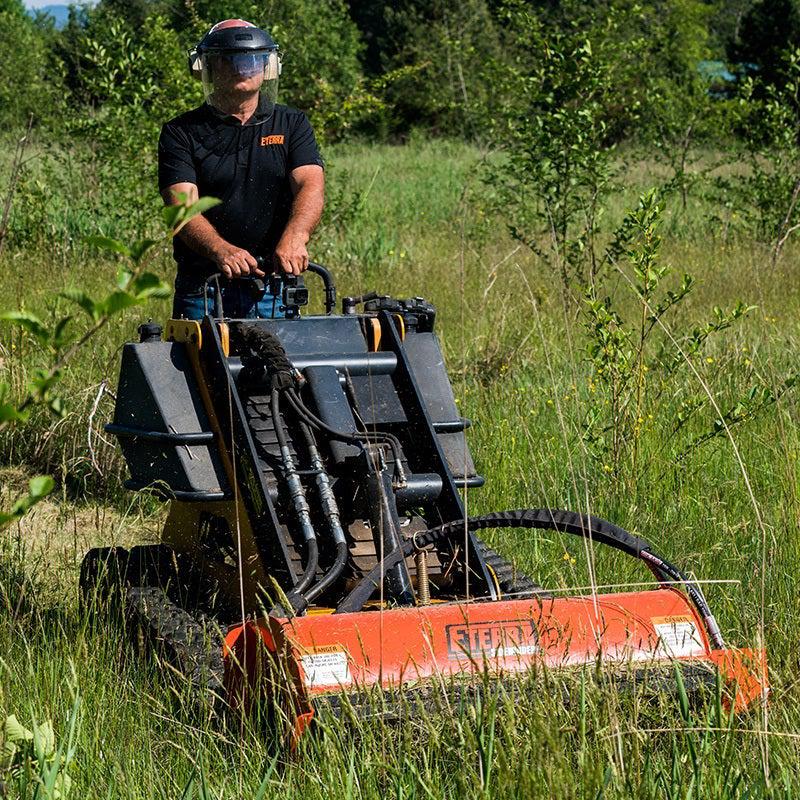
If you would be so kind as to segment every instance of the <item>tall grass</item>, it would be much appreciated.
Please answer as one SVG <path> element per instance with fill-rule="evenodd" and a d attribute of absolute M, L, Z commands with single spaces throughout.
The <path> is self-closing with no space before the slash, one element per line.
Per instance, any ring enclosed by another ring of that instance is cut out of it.
<path fill-rule="evenodd" d="M 456 708 L 396 729 L 366 719 L 345 725 L 328 719 L 294 762 L 276 762 L 275 743 L 253 724 L 236 720 L 223 727 L 193 716 L 184 692 L 166 672 L 125 657 L 112 629 L 91 626 L 79 613 L 75 597 L 75 567 L 88 544 L 153 539 L 162 513 L 155 503 L 127 499 L 117 488 L 123 469 L 114 449 L 93 436 L 99 475 L 86 450 L 90 412 L 103 379 L 114 389 L 121 343 L 134 337 L 142 311 L 125 313 L 71 365 L 62 383 L 69 410 L 64 421 L 38 416 L 0 442 L 2 463 L 57 472 L 63 495 L 21 521 L 1 555 L 0 711 L 30 722 L 53 718 L 62 736 L 76 697 L 81 701 L 77 754 L 70 768 L 77 797 L 247 797 L 281 795 L 289 797 L 728 797 L 795 796 L 800 789 L 796 771 L 799 739 L 797 575 L 800 555 L 798 477 L 797 397 L 791 391 L 732 428 L 767 531 L 760 531 L 741 469 L 724 434 L 701 440 L 714 426 L 714 411 L 705 406 L 678 427 L 683 402 L 704 393 L 695 376 L 685 369 L 664 380 L 653 416 L 642 422 L 637 467 L 614 475 L 587 447 L 582 421 L 597 402 L 579 316 L 566 317 L 550 275 L 506 234 L 503 220 L 483 213 L 477 176 L 483 154 L 459 144 L 417 141 L 406 147 L 341 146 L 328 153 L 332 215 L 315 241 L 314 255 L 335 270 L 341 295 L 374 289 L 400 296 L 421 295 L 438 305 L 438 326 L 460 407 L 476 423 L 469 434 L 474 458 L 488 485 L 469 496 L 470 512 L 543 505 L 590 511 L 645 536 L 661 552 L 699 577 L 731 643 L 758 644 L 762 634 L 769 651 L 773 691 L 768 720 L 758 712 L 733 720 L 710 706 L 686 712 L 674 697 L 653 705 L 574 675 L 567 679 L 570 704 L 553 676 L 532 676 L 521 698 L 497 698 L 476 709 Z M 755 243 L 712 235 L 699 224 L 704 210 L 699 202 L 684 215 L 671 211 L 663 258 L 698 278 L 698 288 L 666 323 L 677 334 L 741 299 L 758 307 L 740 325 L 713 340 L 696 367 L 722 409 L 733 405 L 755 385 L 777 387 L 794 371 L 798 347 L 796 250 L 767 272 L 768 257 Z M 60 290 L 76 284 L 90 291 L 108 284 L 116 266 L 73 243 L 64 251 L 56 244 L 3 253 L 0 271 L 5 306 L 57 310 Z M 495 534 L 492 542 L 542 583 L 558 589 L 589 584 L 585 549 L 554 535 Z M 19 390 L 40 356 L 30 339 L 2 328 L 2 376 Z M 648 575 L 625 559 L 596 551 L 597 582 L 615 585 L 646 580 Z M 644 161 L 628 177 L 610 215 L 615 219 L 653 179 L 654 166 Z M 636 301 L 621 279 L 614 292 L 623 309 Z M 92 423 L 96 433 L 113 408 L 104 398 Z M 144 313 L 165 319 L 169 305 L 161 300 Z M 156 263 L 163 277 L 172 274 L 168 253 Z"/>

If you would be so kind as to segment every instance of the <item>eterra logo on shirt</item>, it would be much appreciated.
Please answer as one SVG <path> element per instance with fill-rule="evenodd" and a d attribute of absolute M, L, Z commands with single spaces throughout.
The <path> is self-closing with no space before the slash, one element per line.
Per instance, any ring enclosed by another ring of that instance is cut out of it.
<path fill-rule="evenodd" d="M 261 146 L 280 145 L 284 144 L 284 135 L 271 135 L 267 136 L 261 137 L 260 144 Z"/>

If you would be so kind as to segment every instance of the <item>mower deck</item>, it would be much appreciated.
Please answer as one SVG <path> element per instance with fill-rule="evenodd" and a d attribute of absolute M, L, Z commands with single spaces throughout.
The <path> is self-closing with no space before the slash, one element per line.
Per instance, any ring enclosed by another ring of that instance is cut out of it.
<path fill-rule="evenodd" d="M 622 667 L 621 676 L 639 675 L 640 682 L 648 669 L 655 668 L 674 681 L 674 665 L 687 669 L 693 683 L 714 687 L 718 671 L 732 709 L 742 711 L 763 696 L 767 686 L 764 652 L 712 648 L 700 617 L 681 592 L 671 587 L 647 591 L 575 597 L 437 604 L 420 608 L 373 611 L 342 615 L 319 614 L 291 619 L 271 617 L 266 621 L 231 627 L 225 639 L 225 657 L 232 672 L 243 668 L 245 681 L 258 693 L 258 682 L 264 680 L 256 653 L 262 648 L 269 658 L 282 661 L 283 677 L 293 681 L 298 733 L 309 723 L 320 703 L 338 709 L 344 701 L 335 698 L 343 694 L 357 704 L 374 689 L 410 691 L 416 698 L 446 686 L 463 695 L 486 677 L 508 679 L 542 668 L 602 666 L 611 670 Z"/>

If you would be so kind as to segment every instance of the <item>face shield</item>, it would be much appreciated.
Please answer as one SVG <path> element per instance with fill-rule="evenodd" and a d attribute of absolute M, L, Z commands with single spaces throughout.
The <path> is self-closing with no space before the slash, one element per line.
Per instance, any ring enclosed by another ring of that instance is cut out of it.
<path fill-rule="evenodd" d="M 277 100 L 279 79 L 281 64 L 277 48 L 266 50 L 226 51 L 209 51 L 199 54 L 202 81 L 206 102 L 217 107 L 226 107 L 233 101 L 245 94 L 260 92 L 260 113 L 253 123 L 260 123 L 270 116 Z"/>

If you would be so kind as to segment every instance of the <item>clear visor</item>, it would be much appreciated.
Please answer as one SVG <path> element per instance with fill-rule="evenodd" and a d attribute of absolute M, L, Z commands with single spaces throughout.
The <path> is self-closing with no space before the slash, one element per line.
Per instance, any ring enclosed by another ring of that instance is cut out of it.
<path fill-rule="evenodd" d="M 261 93 L 261 111 L 271 112 L 277 100 L 279 76 L 281 67 L 279 53 L 275 50 L 264 51 L 216 52 L 203 53 L 201 57 L 201 76 L 206 101 L 217 108 L 227 108 L 244 94 L 250 94 L 257 91 Z M 266 117 L 261 113 L 254 122 L 263 122 Z"/>

